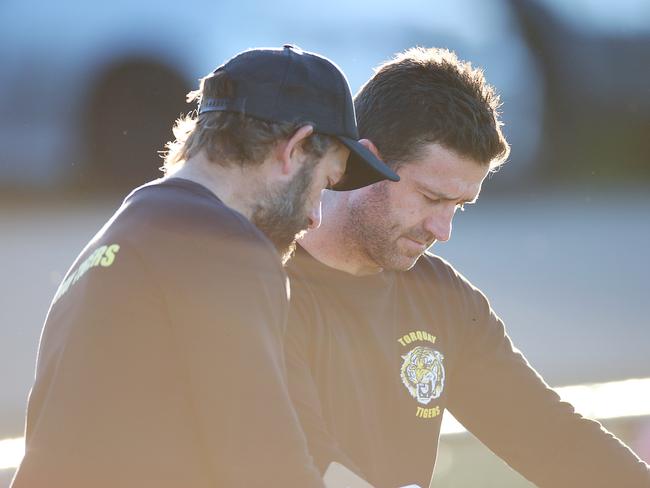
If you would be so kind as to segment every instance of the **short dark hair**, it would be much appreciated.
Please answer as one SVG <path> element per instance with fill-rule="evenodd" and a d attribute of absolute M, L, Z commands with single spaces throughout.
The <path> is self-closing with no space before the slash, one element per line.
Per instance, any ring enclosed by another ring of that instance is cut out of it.
<path fill-rule="evenodd" d="M 235 164 L 243 166 L 259 164 L 264 160 L 273 146 L 283 139 L 291 137 L 301 126 L 309 125 L 309 122 L 294 123 L 288 122 L 269 122 L 239 113 L 231 112 L 209 112 L 198 115 L 195 111 L 178 119 L 172 129 L 176 140 L 166 143 L 163 171 L 168 172 L 175 166 L 194 156 L 203 149 L 211 162 L 224 165 Z M 198 90 L 190 92 L 187 97 L 188 102 L 200 102 L 201 98 L 227 98 L 232 96 L 236 87 L 224 71 L 217 71 L 200 80 L 200 86 Z M 320 159 L 335 142 L 335 138 L 319 133 L 312 133 L 305 141 L 304 148 L 309 157 Z"/>
<path fill-rule="evenodd" d="M 509 146 L 502 133 L 498 109 L 500 105 L 499 97 L 492 86 L 485 81 L 482 70 L 473 68 L 469 62 L 460 61 L 453 52 L 445 49 L 427 49 L 417 47 L 398 54 L 391 60 L 376 68 L 375 73 L 355 96 L 355 107 L 360 136 L 371 140 L 377 147 L 383 159 L 394 167 L 417 157 L 423 145 L 429 143 L 437 143 L 477 162 L 495 168 L 505 161 L 509 153 Z"/>

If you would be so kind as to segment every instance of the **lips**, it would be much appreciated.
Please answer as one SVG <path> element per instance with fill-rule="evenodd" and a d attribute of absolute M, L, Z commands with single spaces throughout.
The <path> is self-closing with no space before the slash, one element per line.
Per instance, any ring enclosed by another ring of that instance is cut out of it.
<path fill-rule="evenodd" d="M 428 243 L 412 238 L 413 237 L 407 237 L 407 238 L 416 243 L 420 245 L 424 246 Z"/>
<path fill-rule="evenodd" d="M 416 254 L 418 255 L 423 253 L 427 248 L 427 244 L 420 242 L 409 237 L 403 236 L 403 242 L 405 242 L 409 254 Z"/>
<path fill-rule="evenodd" d="M 407 234 L 406 238 L 418 244 L 427 248 L 431 246 L 435 241 L 435 239 L 431 236 L 420 236 L 416 237 L 408 236 Z"/>

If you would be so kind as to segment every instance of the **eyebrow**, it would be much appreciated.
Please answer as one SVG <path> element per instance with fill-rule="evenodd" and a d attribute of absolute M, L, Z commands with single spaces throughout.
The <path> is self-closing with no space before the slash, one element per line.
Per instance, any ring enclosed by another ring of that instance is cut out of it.
<path fill-rule="evenodd" d="M 427 194 L 432 196 L 438 199 L 448 201 L 454 201 L 462 204 L 466 204 L 470 205 L 476 203 L 477 199 L 478 199 L 478 195 L 471 199 L 468 199 L 460 197 L 453 197 L 443 193 L 426 188 L 425 186 L 419 185 L 421 190 Z"/>

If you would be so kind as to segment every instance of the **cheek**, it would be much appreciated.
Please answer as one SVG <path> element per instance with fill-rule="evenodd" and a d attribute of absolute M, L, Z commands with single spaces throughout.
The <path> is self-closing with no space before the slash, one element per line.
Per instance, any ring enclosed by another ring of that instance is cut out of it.
<path fill-rule="evenodd" d="M 322 190 L 319 190 L 311 194 L 309 203 L 311 208 L 314 208 L 321 205 Z"/>
<path fill-rule="evenodd" d="M 307 194 L 306 203 L 307 208 L 314 208 L 320 204 L 323 189 L 327 180 L 323 180 L 316 178 L 313 182 Z"/>
<path fill-rule="evenodd" d="M 394 203 L 391 208 L 391 213 L 395 219 L 397 219 L 401 228 L 408 228 L 412 227 L 425 219 L 426 215 L 426 208 L 418 199 L 410 197 L 408 196 L 397 197 L 393 199 Z"/>
<path fill-rule="evenodd" d="M 347 161 L 351 152 L 348 149 L 341 145 L 338 149 L 334 157 L 332 166 L 334 171 L 339 174 L 343 174 L 346 168 Z"/>

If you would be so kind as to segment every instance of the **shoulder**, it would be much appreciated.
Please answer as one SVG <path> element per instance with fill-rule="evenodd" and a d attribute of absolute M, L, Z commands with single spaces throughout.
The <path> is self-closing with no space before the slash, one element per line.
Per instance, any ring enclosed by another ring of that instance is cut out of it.
<path fill-rule="evenodd" d="M 440 307 L 452 313 L 458 320 L 475 322 L 478 317 L 485 317 L 491 313 L 489 301 L 482 291 L 477 287 L 450 263 L 441 257 L 427 252 L 418 261 L 414 267 L 402 276 L 410 295 L 419 294 L 422 300 L 433 303 L 436 308 Z"/>
<path fill-rule="evenodd" d="M 190 281 L 204 278 L 224 282 L 246 283 L 263 286 L 267 283 L 286 291 L 286 275 L 283 270 L 280 257 L 272 243 L 247 218 L 227 206 L 205 187 L 185 180 L 156 180 L 134 190 L 124 201 L 118 210 L 93 239 L 93 243 L 100 244 L 109 242 L 120 245 L 123 250 L 134 254 L 143 266 L 164 283 L 180 282 L 185 276 Z"/>
<path fill-rule="evenodd" d="M 131 242 L 138 246 L 157 247 L 184 254 L 184 248 L 196 246 L 209 250 L 214 254 L 236 252 L 254 260 L 259 253 L 260 260 L 280 260 L 275 248 L 265 235 L 244 216 L 226 205 L 206 188 L 190 181 L 172 178 L 168 180 L 157 180 L 134 190 L 125 200 L 113 220 L 112 231 L 126 235 Z"/>
<path fill-rule="evenodd" d="M 428 251 L 421 256 L 412 270 L 419 275 L 433 277 L 437 279 L 454 281 L 459 279 L 467 282 L 458 271 L 454 267 L 454 266 L 443 258 Z"/>
<path fill-rule="evenodd" d="M 244 216 L 226 205 L 208 189 L 198 184 L 185 180 L 171 178 L 167 180 L 157 180 L 134 190 L 126 199 L 123 205 L 145 220 L 139 224 L 150 228 L 163 226 L 167 227 L 171 225 L 180 230 L 190 229 L 201 234 L 213 233 L 239 235 L 258 240 L 267 241 L 266 237 Z"/>
<path fill-rule="evenodd" d="M 466 292 L 480 292 L 480 290 L 476 287 L 459 271 L 450 263 L 443 258 L 427 251 L 418 261 L 412 270 L 408 272 L 414 279 L 421 280 L 435 284 L 439 287 Z"/>

